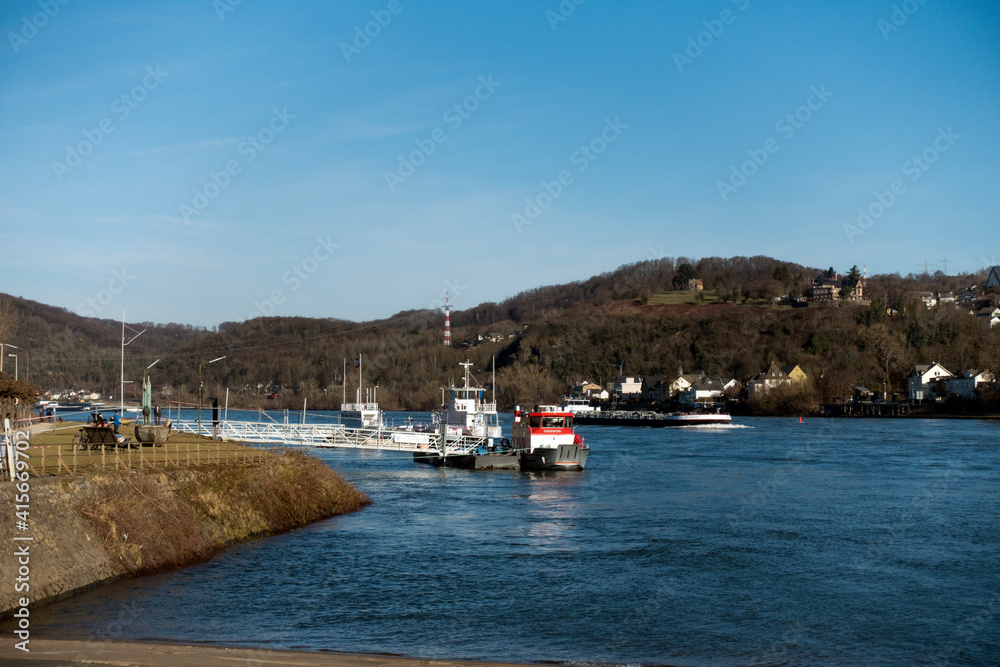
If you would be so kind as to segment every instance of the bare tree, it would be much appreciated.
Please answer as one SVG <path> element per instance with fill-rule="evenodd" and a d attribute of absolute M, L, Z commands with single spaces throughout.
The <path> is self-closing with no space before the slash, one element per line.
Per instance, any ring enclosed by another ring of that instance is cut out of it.
<path fill-rule="evenodd" d="M 876 323 L 864 332 L 862 339 L 865 350 L 870 354 L 876 366 L 883 372 L 885 392 L 890 386 L 890 374 L 900 368 L 905 361 L 906 354 L 904 342 L 900 334 L 892 330 L 884 323 Z"/>

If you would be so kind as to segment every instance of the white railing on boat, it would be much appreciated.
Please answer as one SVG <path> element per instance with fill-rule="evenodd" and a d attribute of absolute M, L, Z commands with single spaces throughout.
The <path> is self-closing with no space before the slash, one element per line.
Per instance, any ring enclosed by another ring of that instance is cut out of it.
<path fill-rule="evenodd" d="M 227 441 L 254 443 L 281 443 L 288 445 L 388 450 L 402 452 L 435 452 L 440 454 L 443 449 L 442 435 L 438 432 L 421 432 L 410 430 L 383 428 L 353 428 L 338 424 L 285 424 L 269 422 L 220 421 L 213 434 L 213 423 L 202 421 L 201 435 L 210 438 L 214 436 Z M 472 453 L 489 444 L 489 438 L 464 435 L 448 435 L 446 455 L 459 455 Z M 179 420 L 172 422 L 173 428 L 181 433 L 198 434 L 198 422 L 193 420 Z"/>
<path fill-rule="evenodd" d="M 346 403 L 341 406 L 341 412 L 350 411 L 364 411 L 377 412 L 379 411 L 379 407 L 377 403 Z"/>

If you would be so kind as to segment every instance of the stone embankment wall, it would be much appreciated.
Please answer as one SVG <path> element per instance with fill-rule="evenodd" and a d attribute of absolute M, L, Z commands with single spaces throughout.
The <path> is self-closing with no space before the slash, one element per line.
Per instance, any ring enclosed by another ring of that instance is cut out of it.
<path fill-rule="evenodd" d="M 369 503 L 368 498 L 315 458 L 292 452 L 283 456 L 271 455 L 258 464 L 215 466 L 184 470 L 108 473 L 29 479 L 27 504 L 13 481 L 0 483 L 0 618 L 10 616 L 20 605 L 19 598 L 29 598 L 33 608 L 113 580 L 162 571 L 206 560 L 229 544 L 292 529 L 320 519 L 359 509 Z M 27 527 L 18 526 L 17 505 L 28 505 Z M 27 554 L 15 554 L 27 546 Z M 15 541 L 15 536 L 33 539 Z"/>

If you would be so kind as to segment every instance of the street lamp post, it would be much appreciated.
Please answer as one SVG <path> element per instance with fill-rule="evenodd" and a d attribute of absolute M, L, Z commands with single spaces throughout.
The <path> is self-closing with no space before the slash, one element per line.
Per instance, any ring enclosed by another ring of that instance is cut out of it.
<path fill-rule="evenodd" d="M 123 309 L 122 328 L 121 350 L 120 383 L 120 406 L 121 414 L 124 415 L 124 386 L 125 382 L 124 377 L 124 347 L 132 342 L 146 331 L 144 330 L 136 332 L 132 327 L 126 327 L 125 320 L 125 312 Z M 126 328 L 134 335 L 126 342 Z"/>
<path fill-rule="evenodd" d="M 201 436 L 202 428 L 202 421 L 201 414 L 203 386 L 202 379 L 202 366 L 214 363 L 223 359 L 226 358 L 227 354 L 209 361 L 199 364 L 199 380 L 198 403 L 198 435 Z"/>
<path fill-rule="evenodd" d="M 7 356 L 15 358 L 15 381 L 19 380 L 18 379 L 18 355 L 13 353 L 9 353 Z"/>
<path fill-rule="evenodd" d="M 0 372 L 2 372 L 2 359 L 3 357 L 2 352 L 4 347 L 15 349 L 26 354 L 27 358 L 27 380 L 30 381 L 30 356 L 26 350 L 14 345 L 5 343 L 0 343 Z M 7 356 L 17 356 L 13 354 L 8 354 Z M 16 367 L 17 369 L 17 362 Z"/>

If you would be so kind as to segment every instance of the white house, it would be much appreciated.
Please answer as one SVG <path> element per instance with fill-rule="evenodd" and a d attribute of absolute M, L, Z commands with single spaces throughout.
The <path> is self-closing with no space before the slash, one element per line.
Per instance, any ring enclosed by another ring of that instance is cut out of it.
<path fill-rule="evenodd" d="M 623 398 L 637 397 L 641 394 L 642 388 L 642 378 L 638 376 L 621 375 L 615 378 L 613 388 L 613 392 Z"/>
<path fill-rule="evenodd" d="M 680 393 L 692 386 L 692 384 L 698 380 L 700 376 L 697 374 L 679 374 L 670 384 L 668 388 L 668 393 L 671 398 L 678 397 Z"/>
<path fill-rule="evenodd" d="M 909 398 L 916 401 L 928 400 L 932 398 L 934 385 L 940 381 L 945 381 L 955 376 L 937 362 L 929 365 L 916 365 L 908 380 Z"/>
<path fill-rule="evenodd" d="M 996 326 L 1000 321 L 1000 307 L 987 306 L 981 309 L 977 314 L 981 319 L 988 321 L 991 327 Z"/>
<path fill-rule="evenodd" d="M 737 388 L 739 386 L 739 382 L 735 378 L 731 378 L 728 380 L 724 380 L 720 378 L 719 380 L 722 384 L 724 390 L 728 390 Z"/>
<path fill-rule="evenodd" d="M 949 379 L 946 382 L 947 392 L 949 396 L 957 396 L 965 400 L 976 400 L 975 390 L 979 385 L 991 383 L 994 379 L 991 373 L 987 371 L 978 372 L 973 370 L 966 370 L 962 376 Z"/>
<path fill-rule="evenodd" d="M 591 399 L 606 400 L 609 396 L 609 392 L 598 384 L 586 380 L 581 383 L 574 386 L 573 391 L 574 396 L 590 398 Z"/>
<path fill-rule="evenodd" d="M 706 377 L 700 377 L 690 386 L 681 392 L 679 398 L 680 402 L 689 405 L 694 405 L 700 403 L 712 403 L 724 397 L 724 393 L 729 383 L 735 383 L 735 381 L 726 382 Z"/>
<path fill-rule="evenodd" d="M 933 292 L 920 292 L 915 294 L 916 297 L 920 299 L 927 308 L 930 309 L 937 305 L 937 299 Z"/>

